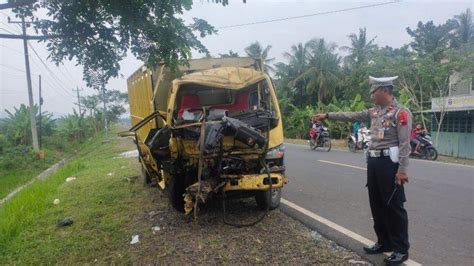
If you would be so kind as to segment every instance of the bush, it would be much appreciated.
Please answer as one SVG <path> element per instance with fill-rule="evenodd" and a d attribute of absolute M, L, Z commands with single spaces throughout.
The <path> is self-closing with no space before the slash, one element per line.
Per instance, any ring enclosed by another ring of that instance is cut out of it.
<path fill-rule="evenodd" d="M 0 156 L 4 154 L 4 151 L 9 145 L 7 138 L 2 134 L 0 132 Z"/>
<path fill-rule="evenodd" d="M 36 159 L 36 155 L 33 149 L 30 146 L 20 145 L 15 147 L 7 147 L 3 152 L 2 156 L 0 156 L 0 164 L 1 168 L 8 170 L 25 168 L 29 168 L 35 163 Z"/>

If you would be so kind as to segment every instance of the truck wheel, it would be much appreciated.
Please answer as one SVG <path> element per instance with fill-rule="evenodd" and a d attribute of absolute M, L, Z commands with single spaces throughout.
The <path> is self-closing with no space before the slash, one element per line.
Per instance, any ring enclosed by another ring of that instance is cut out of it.
<path fill-rule="evenodd" d="M 179 177 L 174 176 L 172 177 L 171 177 L 166 187 L 167 192 L 169 200 L 169 201 L 173 207 L 175 209 L 180 212 L 184 212 L 184 198 L 183 194 L 185 193 L 185 189 L 184 184 L 180 179 Z"/>
<path fill-rule="evenodd" d="M 141 176 L 145 186 L 150 186 L 152 181 L 146 170 L 143 166 L 142 164 L 141 166 Z"/>
<path fill-rule="evenodd" d="M 256 196 L 255 194 L 255 199 L 259 208 L 263 209 L 267 209 L 267 205 L 271 211 L 272 210 L 278 208 L 280 203 L 281 197 L 281 193 L 282 193 L 280 188 L 275 189 L 261 191 L 257 191 Z M 269 199 L 269 193 L 271 193 L 271 199 Z"/>

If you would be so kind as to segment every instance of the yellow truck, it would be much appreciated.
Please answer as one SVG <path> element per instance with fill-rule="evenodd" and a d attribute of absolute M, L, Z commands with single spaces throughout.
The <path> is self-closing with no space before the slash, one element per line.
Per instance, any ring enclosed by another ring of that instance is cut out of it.
<path fill-rule="evenodd" d="M 273 83 L 269 76 L 261 71 L 259 62 L 251 58 L 207 58 L 190 60 L 189 65 L 180 67 L 179 77 L 163 64 L 153 69 L 141 67 L 127 79 L 132 128 L 119 135 L 133 137 L 138 148 L 143 177 L 146 183 L 155 184 L 168 193 L 171 203 L 177 210 L 189 213 L 203 203 L 215 198 L 225 198 L 237 193 L 255 198 L 260 208 L 273 209 L 279 206 L 282 187 L 289 181 L 285 175 L 283 133 L 281 114 Z"/>

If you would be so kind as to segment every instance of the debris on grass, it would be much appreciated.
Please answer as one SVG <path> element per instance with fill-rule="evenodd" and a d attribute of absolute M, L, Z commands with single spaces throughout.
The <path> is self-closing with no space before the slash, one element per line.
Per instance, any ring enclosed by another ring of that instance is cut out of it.
<path fill-rule="evenodd" d="M 72 176 L 67 178 L 65 178 L 67 179 L 64 181 L 69 182 L 76 180 L 76 177 Z"/>
<path fill-rule="evenodd" d="M 155 227 L 152 227 L 153 234 L 157 234 L 155 233 L 158 232 L 162 229 L 158 226 L 153 226 Z"/>
<path fill-rule="evenodd" d="M 128 158 L 138 157 L 138 150 L 133 150 L 129 151 L 121 153 L 120 154 L 121 157 Z"/>
<path fill-rule="evenodd" d="M 139 243 L 139 235 L 134 235 L 133 234 L 132 239 L 130 243 L 131 244 L 133 245 Z"/>
<path fill-rule="evenodd" d="M 69 218 L 66 218 L 62 220 L 57 223 L 57 226 L 60 227 L 64 227 L 72 225 L 74 222 L 73 220 Z"/>
<path fill-rule="evenodd" d="M 53 202 L 54 205 L 59 205 L 60 201 L 59 199 L 55 199 Z"/>

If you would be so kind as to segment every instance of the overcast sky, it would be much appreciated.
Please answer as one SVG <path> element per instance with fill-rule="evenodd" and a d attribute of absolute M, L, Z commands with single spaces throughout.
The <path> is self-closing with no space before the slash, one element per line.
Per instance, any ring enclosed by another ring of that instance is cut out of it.
<path fill-rule="evenodd" d="M 359 28 L 366 27 L 369 38 L 376 37 L 376 45 L 398 47 L 411 42 L 405 27 L 415 28 L 419 20 L 424 22 L 432 20 L 438 25 L 469 8 L 474 9 L 474 0 L 468 1 L 403 1 L 381 6 L 270 23 L 253 25 L 219 30 L 217 35 L 204 38 L 203 42 L 214 56 L 231 50 L 245 56 L 244 50 L 250 43 L 258 40 L 263 45 L 273 45 L 269 55 L 280 61 L 284 60 L 282 54 L 290 49 L 292 45 L 305 42 L 316 37 L 323 38 L 340 46 L 349 45 L 347 34 L 358 32 Z M 374 1 L 362 1 L 272 0 L 248 0 L 244 5 L 241 0 L 233 1 L 226 7 L 203 0 L 195 0 L 193 9 L 183 16 L 188 20 L 194 17 L 202 18 L 218 28 L 224 26 L 332 11 L 378 3 L 391 2 L 386 0 Z M 81 96 L 97 93 L 90 88 L 86 88 L 82 78 L 82 68 L 73 62 L 67 62 L 61 66 L 57 67 L 46 59 L 48 54 L 43 43 L 29 42 L 50 70 L 48 70 L 30 48 L 30 56 L 35 104 L 38 100 L 38 75 L 41 74 L 43 81 L 42 86 L 44 102 L 43 109 L 51 112 L 57 117 L 71 112 L 77 99 L 73 89 L 82 87 Z M 28 102 L 22 41 L 0 39 L 0 117 L 5 116 L 4 109 L 10 110 L 19 105 Z M 128 56 L 121 64 L 120 73 L 125 77 L 113 79 L 109 82 L 108 89 L 117 89 L 126 92 L 126 78 L 142 64 L 132 56 Z M 12 14 L 5 10 L 0 12 L 0 33 L 12 32 L 19 33 L 20 27 L 7 23 L 7 16 Z M 194 57 L 201 57 L 197 53 Z M 34 32 L 30 29 L 30 35 Z"/>

